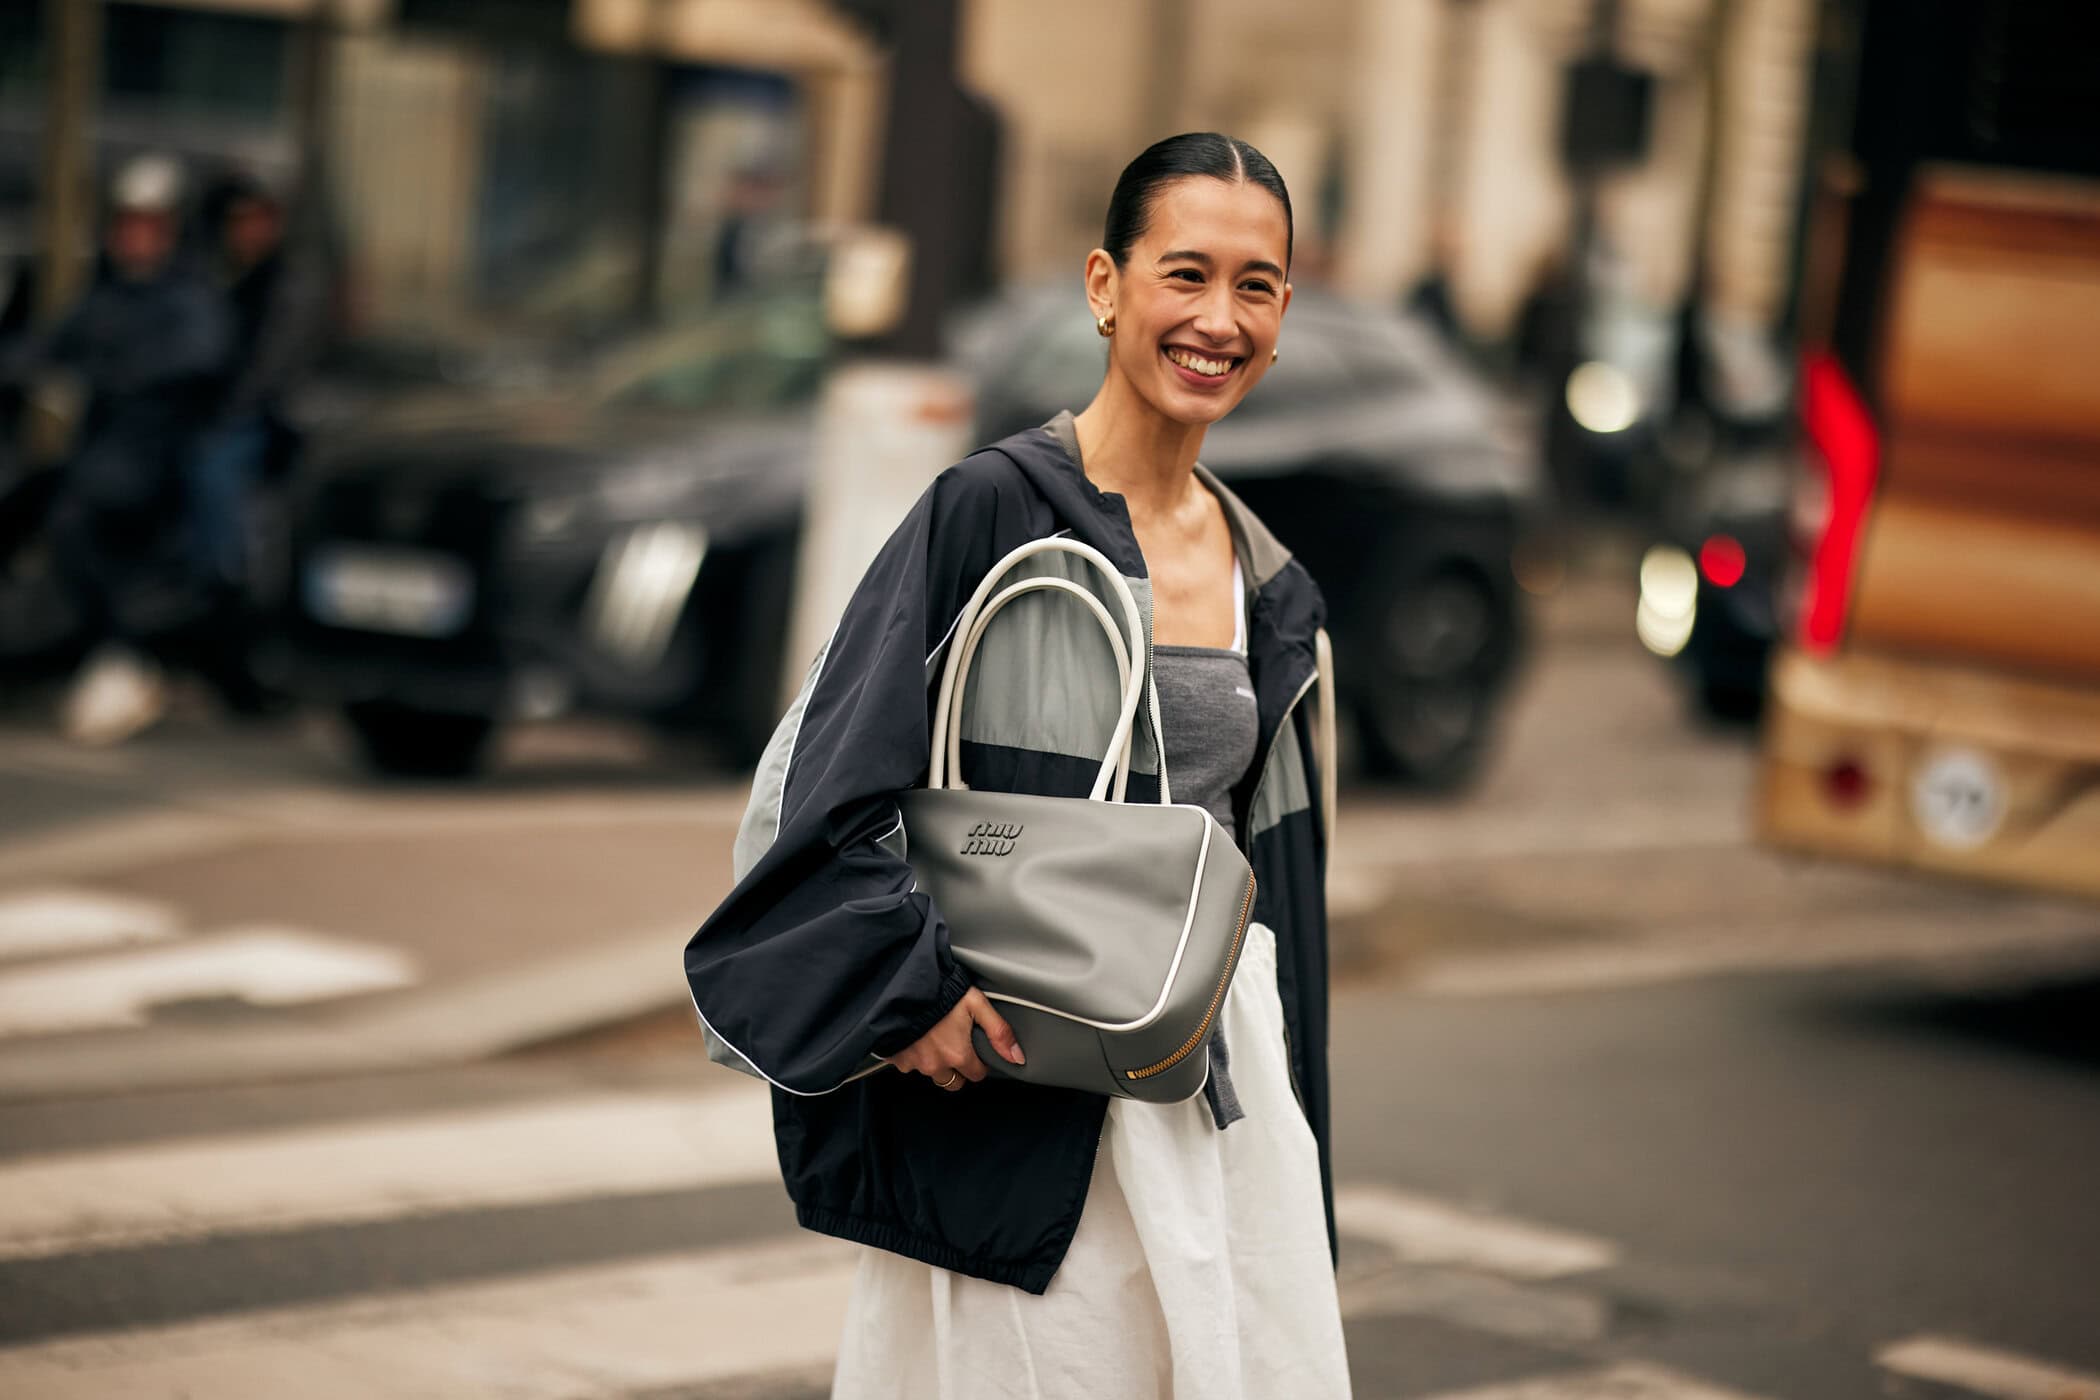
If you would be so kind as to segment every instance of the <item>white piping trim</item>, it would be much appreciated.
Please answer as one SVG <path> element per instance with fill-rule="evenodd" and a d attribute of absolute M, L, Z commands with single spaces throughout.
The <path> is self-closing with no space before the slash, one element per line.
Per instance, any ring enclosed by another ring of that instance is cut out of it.
<path fill-rule="evenodd" d="M 957 627 L 969 610 L 966 605 L 952 621 L 949 628 L 935 648 L 927 654 L 923 665 L 930 666 L 934 660 L 948 644 L 953 637 Z M 1039 537 L 1045 539 L 1055 539 L 1072 534 L 1071 527 L 1054 532 L 1051 536 Z"/>
<path fill-rule="evenodd" d="M 1317 732 L 1315 738 L 1315 759 L 1321 766 L 1319 786 L 1323 843 L 1329 852 L 1333 851 L 1336 838 L 1338 795 L 1338 775 L 1336 716 L 1336 701 L 1334 693 L 1332 644 L 1327 631 L 1322 627 L 1315 632 L 1316 681 L 1320 688 L 1315 710 Z"/>
<path fill-rule="evenodd" d="M 1017 996 L 987 992 L 987 999 L 1025 1007 L 1065 1020 L 1086 1025 L 1100 1031 L 1120 1033 L 1144 1029 L 1162 1015 L 1176 982 L 1190 938 L 1211 839 L 1216 823 L 1206 810 L 1192 804 L 1175 804 L 1172 810 L 1184 810 L 1199 814 L 1204 818 L 1204 836 L 1199 851 L 1190 893 L 1187 899 L 1184 923 L 1175 952 L 1157 1000 L 1151 1009 L 1135 1020 L 1119 1023 L 1098 1021 L 1043 1005 Z"/>
<path fill-rule="evenodd" d="M 1235 630 L 1230 650 L 1244 655 L 1247 650 L 1247 609 L 1242 568 L 1235 553 L 1232 581 L 1232 593 L 1234 604 L 1234 620 Z"/>
<path fill-rule="evenodd" d="M 835 623 L 816 664 L 816 668 L 805 684 L 801 707 L 796 716 L 796 722 L 782 766 L 780 778 L 780 789 L 776 803 L 776 819 L 774 836 L 768 847 L 778 842 L 784 810 L 789 778 L 801 728 L 837 637 L 838 630 L 844 621 L 843 614 Z"/>
<path fill-rule="evenodd" d="M 1292 715 L 1306 694 L 1320 678 L 1317 668 L 1301 686 L 1283 712 L 1262 761 L 1262 769 L 1248 806 L 1248 826 L 1252 827 L 1255 811 L 1269 775 L 1277 744 L 1287 730 Z M 1242 836 L 1242 848 L 1253 839 L 1254 834 L 1251 830 Z"/>
<path fill-rule="evenodd" d="M 887 1060 L 868 1066 L 851 1074 L 829 1089 L 814 1091 L 801 1091 L 784 1084 L 767 1074 L 753 1059 L 716 1030 L 700 1010 L 688 976 L 688 990 L 698 1019 L 708 1037 L 722 1045 L 746 1064 L 753 1073 L 771 1085 L 797 1097 L 820 1097 L 881 1069 L 892 1067 Z"/>

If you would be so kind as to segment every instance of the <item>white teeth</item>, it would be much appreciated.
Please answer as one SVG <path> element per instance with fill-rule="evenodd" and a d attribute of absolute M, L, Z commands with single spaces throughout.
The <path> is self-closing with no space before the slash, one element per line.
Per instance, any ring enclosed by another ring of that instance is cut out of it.
<path fill-rule="evenodd" d="M 1221 361 L 1207 359 L 1177 348 L 1169 348 L 1166 352 L 1167 356 L 1176 363 L 1204 375 L 1212 377 L 1222 376 L 1230 370 L 1232 364 L 1230 360 Z"/>

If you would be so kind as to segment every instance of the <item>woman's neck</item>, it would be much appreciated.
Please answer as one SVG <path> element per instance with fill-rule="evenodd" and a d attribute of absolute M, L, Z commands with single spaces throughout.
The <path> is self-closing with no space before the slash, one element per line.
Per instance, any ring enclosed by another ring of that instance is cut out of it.
<path fill-rule="evenodd" d="M 1167 516 L 1186 501 L 1193 484 L 1193 470 L 1205 436 L 1206 425 L 1186 425 L 1163 418 L 1118 375 L 1110 374 L 1092 403 L 1074 418 L 1085 474 L 1099 490 L 1121 494 L 1136 520 Z"/>

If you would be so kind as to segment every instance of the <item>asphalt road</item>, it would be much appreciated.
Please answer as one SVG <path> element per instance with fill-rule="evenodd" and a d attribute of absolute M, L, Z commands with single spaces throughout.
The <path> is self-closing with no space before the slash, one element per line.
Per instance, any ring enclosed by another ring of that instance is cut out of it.
<path fill-rule="evenodd" d="M 1358 1395 L 1506 1400 L 1949 1395 L 2100 1397 L 2100 912 L 2090 906 L 1772 857 L 1750 844 L 1742 810 L 1753 760 L 1746 736 L 1690 722 L 1667 674 L 1625 640 L 1609 596 L 1553 615 L 1484 782 L 1455 802 L 1351 793 L 1337 877 L 1335 1059 L 1343 1292 Z M 677 1010 L 495 1060 L 380 1076 L 277 1082 L 259 1065 L 239 1085 L 0 1102 L 0 1393 L 14 1395 L 802 1397 L 822 1394 L 851 1257 L 797 1231 L 771 1171 L 764 1099 L 701 1058 L 688 1015 Z M 225 737 L 200 721 L 114 755 L 68 755 L 24 727 L 0 733 L 0 783 L 10 784 L 0 898 L 56 889 L 170 911 L 194 931 L 271 920 L 402 954 L 434 985 L 486 962 L 505 927 L 541 951 L 593 937 L 564 886 L 605 880 L 623 931 L 660 922 L 674 948 L 698 878 L 681 845 L 734 809 L 734 789 L 626 739 L 579 728 L 526 737 L 492 783 L 461 793 L 369 787 L 314 728 Z M 139 1037 L 166 1018 L 326 1015 L 325 1003 L 264 1012 L 209 999 L 161 1007 Z M 0 963 L 5 978 L 76 954 Z M 458 871 L 475 871 L 476 902 L 460 902 Z"/>

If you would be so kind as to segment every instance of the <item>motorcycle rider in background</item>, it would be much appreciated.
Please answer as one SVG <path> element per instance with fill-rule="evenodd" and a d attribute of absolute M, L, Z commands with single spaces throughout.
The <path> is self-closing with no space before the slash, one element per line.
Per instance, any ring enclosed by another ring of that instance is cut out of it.
<path fill-rule="evenodd" d="M 111 184 L 100 258 L 90 287 L 48 332 L 16 347 L 0 371 L 9 380 L 57 368 L 78 377 L 86 396 L 74 453 L 63 466 L 48 524 L 53 561 L 89 647 L 62 706 L 62 726 L 69 737 L 90 744 L 115 743 L 155 722 L 165 707 L 165 682 L 155 644 L 193 619 L 200 602 L 193 549 L 183 530 L 186 467 L 233 343 L 223 299 L 179 256 L 183 187 L 182 168 L 164 156 L 144 156 L 125 164 Z"/>
<path fill-rule="evenodd" d="M 331 285 L 321 258 L 303 255 L 287 245 L 287 208 L 277 189 L 254 173 L 238 172 L 224 176 L 208 189 L 202 202 L 202 226 L 209 241 L 209 271 L 230 316 L 231 345 L 202 431 L 186 461 L 186 520 L 200 578 L 210 597 L 211 625 L 204 629 L 196 661 L 233 710 L 249 714 L 264 707 L 264 696 L 247 669 L 247 646 L 254 619 L 249 602 L 258 561 L 251 556 L 257 512 L 265 483 L 282 474 L 296 450 L 297 438 L 284 413 L 284 400 L 317 359 L 331 330 Z"/>

